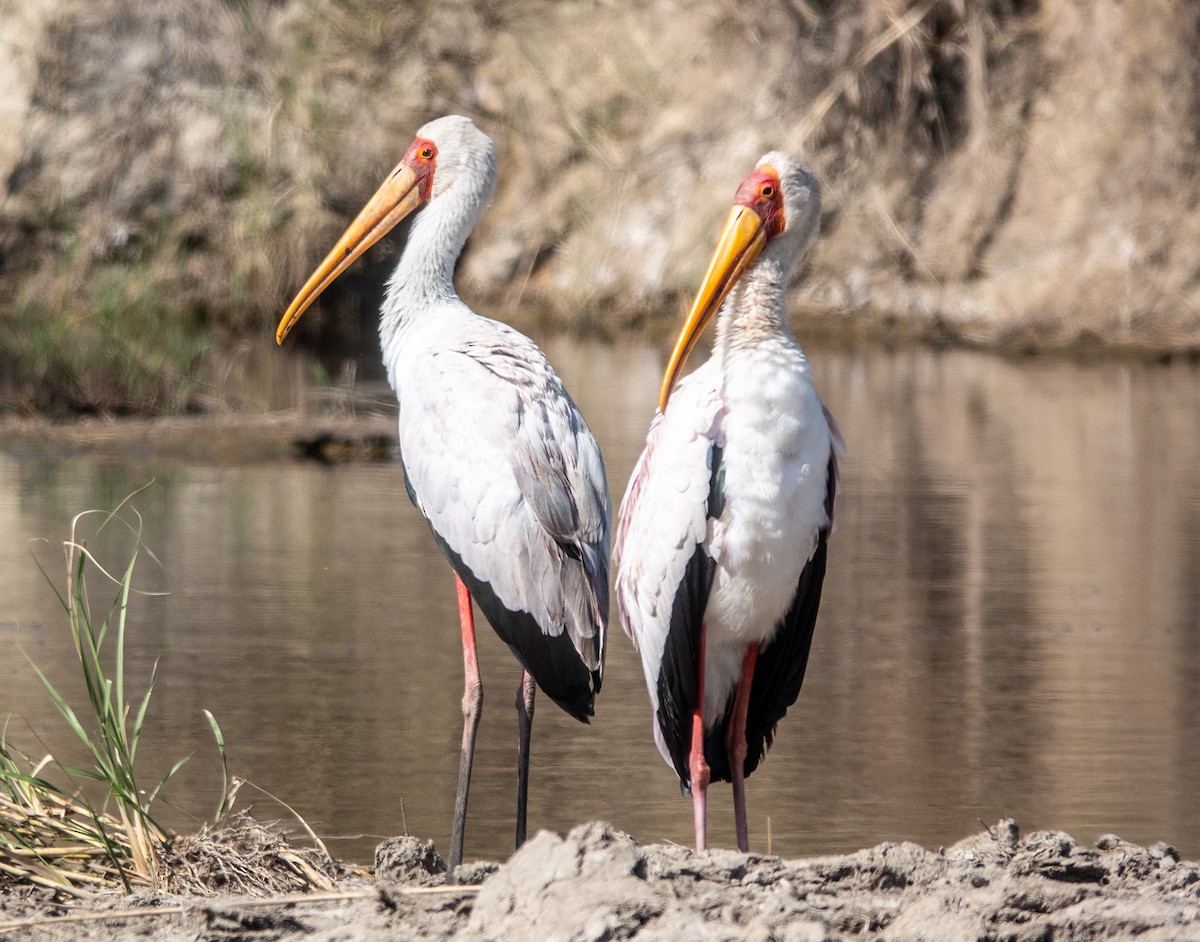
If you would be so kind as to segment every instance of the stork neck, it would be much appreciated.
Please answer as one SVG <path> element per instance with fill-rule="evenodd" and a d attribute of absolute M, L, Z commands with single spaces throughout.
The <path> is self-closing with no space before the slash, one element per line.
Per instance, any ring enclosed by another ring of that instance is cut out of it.
<path fill-rule="evenodd" d="M 482 207 L 481 202 L 469 198 L 473 195 L 467 187 L 459 187 L 440 194 L 420 209 L 413 219 L 405 246 L 388 285 L 381 313 L 380 336 L 385 352 L 396 343 L 408 328 L 425 320 L 440 302 L 457 298 L 453 283 L 455 266 Z"/>
<path fill-rule="evenodd" d="M 745 274 L 724 304 L 718 316 L 715 349 L 719 354 L 768 340 L 791 336 L 787 323 L 785 298 L 789 268 L 765 252 Z"/>

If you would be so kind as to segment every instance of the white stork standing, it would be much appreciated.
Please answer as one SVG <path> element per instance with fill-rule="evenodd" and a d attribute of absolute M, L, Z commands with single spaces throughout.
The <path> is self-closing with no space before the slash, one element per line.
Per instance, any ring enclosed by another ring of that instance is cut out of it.
<path fill-rule="evenodd" d="M 739 186 L 724 233 L 675 346 L 662 384 L 659 406 L 623 501 L 616 539 L 616 595 L 621 623 L 640 651 L 653 711 L 656 743 L 693 798 L 696 848 L 706 847 L 706 791 L 710 780 L 732 781 L 738 848 L 748 850 L 744 783 L 772 742 L 776 725 L 796 699 L 803 680 L 826 566 L 827 541 L 832 525 L 841 436 L 813 386 L 806 359 L 787 327 L 785 293 L 792 270 L 820 227 L 820 188 L 812 173 L 787 154 L 772 151 Z M 675 386 L 676 379 L 705 325 L 720 308 L 712 357 Z"/>
<path fill-rule="evenodd" d="M 482 699 L 471 603 L 472 597 L 524 668 L 516 699 L 519 719 L 517 846 L 524 842 L 530 735 L 536 685 L 573 717 L 587 723 L 602 681 L 608 604 L 609 499 L 600 450 L 577 407 L 537 345 L 510 327 L 475 314 L 457 297 L 452 280 L 456 260 L 494 188 L 497 161 L 492 141 L 467 118 L 448 115 L 423 126 L 403 158 L 293 300 L 276 330 L 279 343 L 317 296 L 357 258 L 411 212 L 419 208 L 382 306 L 380 329 L 383 358 L 399 403 L 399 441 L 408 496 L 428 520 L 438 545 L 456 572 L 465 672 L 463 740 L 449 863 L 451 873 L 461 861 L 470 774 Z"/>

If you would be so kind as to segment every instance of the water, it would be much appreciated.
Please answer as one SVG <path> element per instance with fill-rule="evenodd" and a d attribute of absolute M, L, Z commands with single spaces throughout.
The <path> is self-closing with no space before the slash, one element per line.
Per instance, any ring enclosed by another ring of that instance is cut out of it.
<path fill-rule="evenodd" d="M 1008 815 L 1026 828 L 1059 827 L 1088 842 L 1108 831 L 1139 842 L 1170 841 L 1191 857 L 1200 855 L 1200 372 L 1195 366 L 1012 361 L 965 352 L 812 350 L 815 377 L 849 444 L 825 594 L 805 686 L 767 760 L 747 784 L 753 848 L 791 855 L 847 851 L 885 839 L 909 839 L 937 848 Z M 69 689 L 74 681 L 62 612 L 32 560 L 30 546 L 61 585 L 61 542 L 76 511 L 112 505 L 153 478 L 134 500 L 158 563 L 143 555 L 136 583 L 170 595 L 134 599 L 129 677 L 159 672 L 143 754 L 149 782 L 183 754 L 195 755 L 165 794 L 169 823 L 187 830 L 214 810 L 220 785 L 219 765 L 202 710 L 212 710 L 224 728 L 233 773 L 248 780 L 236 802 L 265 818 L 289 818 L 264 792 L 290 803 L 341 857 L 367 861 L 378 838 L 407 831 L 447 845 L 460 734 L 461 663 L 452 576 L 404 493 L 398 465 L 361 463 L 330 467 L 294 461 L 180 462 L 141 447 L 54 458 L 0 449 L 0 717 L 12 714 L 7 737 L 28 751 L 78 758 L 23 655 Z M 593 725 L 583 728 L 540 699 L 534 733 L 530 827 L 561 830 L 600 817 L 646 841 L 690 842 L 690 807 L 654 748 L 640 668 L 630 644 L 614 624 L 605 684 Z M 548 348 L 602 444 L 616 501 L 640 448 L 663 366 L 662 350 L 560 343 Z M 486 626 L 480 625 L 485 701 L 467 832 L 467 857 L 501 858 L 512 848 L 516 663 Z M 730 847 L 734 842 L 727 785 L 710 798 L 711 841 Z M 126 541 L 105 531 L 92 547 L 118 569 Z M 113 595 L 93 577 L 92 598 L 98 607 Z"/>

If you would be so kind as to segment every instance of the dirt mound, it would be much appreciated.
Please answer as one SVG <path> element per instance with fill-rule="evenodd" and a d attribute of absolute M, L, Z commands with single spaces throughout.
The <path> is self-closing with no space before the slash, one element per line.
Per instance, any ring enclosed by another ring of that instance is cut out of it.
<path fill-rule="evenodd" d="M 820 939 L 883 932 L 895 938 L 1051 938 L 1067 929 L 1089 938 L 1179 938 L 1184 925 L 1200 933 L 1200 872 L 1194 864 L 1181 864 L 1170 847 L 1143 849 L 1108 837 L 1095 849 L 1079 848 L 1068 835 L 1038 831 L 1021 840 L 1012 821 L 942 851 L 930 851 L 910 843 L 888 843 L 844 857 L 789 861 L 721 850 L 699 855 L 679 846 L 639 847 L 632 839 L 596 823 L 576 830 L 564 839 L 542 832 L 482 885 L 461 939 L 538 937 L 575 940 L 717 938 L 764 940 Z"/>
<path fill-rule="evenodd" d="M 329 892 L 270 899 L 224 898 L 106 897 L 74 910 L 50 911 L 29 894 L 0 895 L 0 937 L 74 939 L 309 940 L 313 942 L 371 942 L 401 938 L 425 942 L 548 939 L 565 942 L 635 939 L 645 942 L 692 939 L 792 942 L 863 937 L 906 939 L 1119 939 L 1172 940 L 1200 938 L 1200 865 L 1179 860 L 1173 848 L 1162 844 L 1146 849 L 1107 835 L 1087 849 L 1062 832 L 1038 831 L 1022 837 L 1013 821 L 1006 821 L 946 849 L 928 850 L 911 843 L 886 843 L 850 855 L 793 860 L 720 850 L 699 854 L 677 845 L 644 845 L 600 822 L 581 826 L 564 838 L 542 831 L 504 864 L 464 865 L 454 886 L 445 886 L 445 866 L 431 843 L 400 837 L 380 846 L 375 881 L 348 879 Z"/>

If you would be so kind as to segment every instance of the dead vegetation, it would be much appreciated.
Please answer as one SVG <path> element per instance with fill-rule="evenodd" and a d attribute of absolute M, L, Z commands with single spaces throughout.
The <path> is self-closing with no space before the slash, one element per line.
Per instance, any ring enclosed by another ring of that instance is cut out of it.
<path fill-rule="evenodd" d="M 266 826 L 246 814 L 238 814 L 222 827 L 203 826 L 198 833 L 166 840 L 156 851 L 155 879 L 114 862 L 118 848 L 131 848 L 136 840 L 118 818 L 94 811 L 80 796 L 67 796 L 44 790 L 30 801 L 15 802 L 0 795 L 0 893 L 28 885 L 48 890 L 56 899 L 84 899 L 100 892 L 119 890 L 143 893 L 159 892 L 194 897 L 229 895 L 272 898 L 283 894 L 331 890 L 337 881 L 363 871 L 334 861 L 321 850 L 294 846 L 277 826 Z"/>
<path fill-rule="evenodd" d="M 191 896 L 233 895 L 257 897 L 268 897 L 294 893 L 332 890 L 337 881 L 352 875 L 365 876 L 365 871 L 332 860 L 322 849 L 295 847 L 277 826 L 264 825 L 246 814 L 238 814 L 222 827 L 205 826 L 196 834 L 177 838 L 165 856 L 161 889 L 174 895 Z"/>
<path fill-rule="evenodd" d="M 658 331 L 696 280 L 710 232 L 746 166 L 771 146 L 805 152 L 827 185 L 825 233 L 797 286 L 797 307 L 847 328 L 1031 350 L 1084 343 L 1164 350 L 1200 347 L 1200 275 L 1189 247 L 1200 238 L 1200 71 L 1194 51 L 1200 16 L 1185 0 L 1161 0 L 1146 16 L 1112 0 L 1082 6 L 1063 0 L 883 0 L 627 4 L 441 2 L 368 1 L 253 4 L 227 0 L 158 4 L 61 1 L 6 25 L 15 74 L 27 107 L 0 113 L 11 138 L 0 165 L 0 376 L 27 409 L 177 411 L 209 402 L 217 380 L 206 364 L 233 336 L 268 331 L 287 298 L 424 120 L 453 110 L 473 115 L 501 145 L 501 184 L 461 267 L 465 291 L 481 306 L 523 326 L 607 333 Z M 374 344 L 375 310 L 392 257 L 382 248 L 340 281 L 304 333 L 331 358 Z"/>
<path fill-rule="evenodd" d="M 136 840 L 121 820 L 92 808 L 78 796 L 66 795 L 39 779 L 37 766 L 28 777 L 22 775 L 18 761 L 6 747 L 0 753 L 0 888 L 24 884 L 42 887 L 62 896 L 85 896 L 94 889 L 122 886 L 145 889 L 150 882 L 141 874 L 118 865 L 116 847 L 131 848 Z"/>

